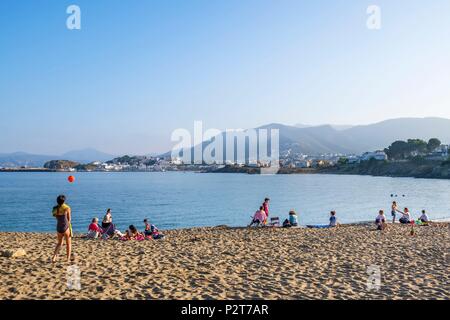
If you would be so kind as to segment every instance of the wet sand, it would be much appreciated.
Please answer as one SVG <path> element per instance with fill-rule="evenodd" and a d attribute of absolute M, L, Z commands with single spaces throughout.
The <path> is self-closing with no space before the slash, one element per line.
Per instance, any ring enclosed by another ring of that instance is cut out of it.
<path fill-rule="evenodd" d="M 415 227 L 415 235 L 411 236 L 409 226 L 391 225 L 383 232 L 374 230 L 374 225 L 348 225 L 333 229 L 233 228 L 224 227 L 187 229 L 166 231 L 166 239 L 124 242 L 116 240 L 86 240 L 77 235 L 73 238 L 74 263 L 65 262 L 65 248 L 63 247 L 57 263 L 52 264 L 50 260 L 56 241 L 54 234 L 32 233 L 0 233 L 0 252 L 22 248 L 26 250 L 26 256 L 15 258 L 0 256 L 0 299 L 445 299 L 450 300 L 449 246 L 449 223 L 440 223 L 429 226 Z M 73 264 L 80 270 L 80 290 L 67 287 L 67 267 Z M 378 267 L 381 273 L 378 291 L 376 280 L 370 282 L 368 270 L 371 266 L 375 273 Z"/>

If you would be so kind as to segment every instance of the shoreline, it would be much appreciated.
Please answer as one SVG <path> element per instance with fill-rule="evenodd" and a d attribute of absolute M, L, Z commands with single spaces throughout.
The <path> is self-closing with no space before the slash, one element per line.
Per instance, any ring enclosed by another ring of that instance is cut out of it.
<path fill-rule="evenodd" d="M 67 267 L 72 266 L 64 261 L 64 246 L 56 264 L 51 264 L 50 260 L 56 241 L 54 233 L 38 233 L 0 232 L 0 251 L 22 248 L 27 252 L 24 257 L 12 258 L 0 257 L 0 299 L 216 299 L 328 299 L 332 300 L 349 299 L 429 299 L 450 300 L 448 264 L 449 223 L 434 223 L 429 226 L 416 226 L 414 236 L 410 235 L 410 225 L 390 224 L 385 232 L 376 231 L 373 223 L 341 224 L 338 228 L 324 229 L 294 228 L 231 228 L 224 226 L 180 229 L 163 231 L 167 238 L 163 240 L 129 241 L 109 240 L 85 240 L 77 233 L 73 240 L 74 264 L 80 271 L 80 290 L 68 289 L 67 284 Z M 368 267 L 380 268 L 382 285 L 376 290 L 368 289 Z"/>
<path fill-rule="evenodd" d="M 198 226 L 182 227 L 159 229 L 163 232 L 168 231 L 175 231 L 192 230 L 208 228 L 208 229 L 223 228 L 234 230 L 248 229 L 249 227 L 246 225 L 235 226 L 231 225 L 222 225 L 210 226 Z M 6 233 L 41 234 L 54 235 L 56 231 L 52 230 L 42 231 L 24 231 L 4 230 L 0 230 L 0 234 Z M 339 225 L 344 227 L 349 226 L 369 226 L 369 227 L 374 225 L 374 221 L 364 220 L 365 221 L 343 222 L 344 223 L 339 222 Z M 446 217 L 433 219 L 433 223 L 441 224 L 444 223 L 450 223 L 450 216 Z M 307 229 L 309 225 L 321 225 L 318 223 L 312 223 L 307 225 L 301 224 L 297 227 L 293 227 L 293 229 Z M 83 232 L 73 231 L 74 235 L 78 236 L 85 235 L 87 232 Z M 274 227 L 266 226 L 264 227 L 258 227 L 264 229 L 270 229 Z M 388 218 L 387 224 L 392 226 L 392 221 Z M 393 225 L 401 225 L 397 220 Z M 276 228 L 285 229 L 287 228 L 277 227 Z"/>
<path fill-rule="evenodd" d="M 332 168 L 281 168 L 279 172 L 272 174 L 275 175 L 338 175 L 361 176 L 379 177 L 400 178 L 428 179 L 439 180 L 450 180 L 450 169 L 448 169 L 448 173 L 439 173 L 438 175 L 430 174 L 413 174 L 401 173 L 397 174 L 389 173 L 389 174 L 369 172 L 357 172 L 349 170 L 342 170 L 338 168 L 330 167 Z M 16 168 L 10 169 L 0 168 L 0 173 L 64 173 L 68 174 L 87 173 L 164 173 L 173 172 L 184 173 L 188 172 L 193 173 L 221 173 L 234 174 L 265 175 L 260 172 L 260 168 L 246 167 L 241 167 L 239 168 L 230 168 L 225 170 L 221 169 L 217 170 L 168 170 L 162 171 L 140 170 L 105 171 L 101 170 L 83 171 L 55 170 L 56 169 L 34 168 L 24 169 Z"/>

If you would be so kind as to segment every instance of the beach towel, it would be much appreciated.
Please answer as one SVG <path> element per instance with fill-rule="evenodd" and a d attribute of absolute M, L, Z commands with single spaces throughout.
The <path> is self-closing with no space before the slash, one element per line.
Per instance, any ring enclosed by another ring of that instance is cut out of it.
<path fill-rule="evenodd" d="M 121 242 L 122 241 L 144 241 L 146 239 L 145 236 L 141 235 L 139 235 L 135 238 L 137 239 L 128 239 L 126 236 L 120 237 Z"/>
<path fill-rule="evenodd" d="M 316 228 L 318 229 L 329 228 L 332 226 L 328 225 L 307 225 L 308 228 Z"/>

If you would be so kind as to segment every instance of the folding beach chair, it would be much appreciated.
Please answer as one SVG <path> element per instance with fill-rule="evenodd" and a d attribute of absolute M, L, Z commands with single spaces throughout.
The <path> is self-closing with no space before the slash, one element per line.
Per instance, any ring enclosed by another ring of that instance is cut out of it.
<path fill-rule="evenodd" d="M 276 227 L 280 227 L 280 221 L 279 217 L 271 217 L 270 220 L 269 226 Z"/>

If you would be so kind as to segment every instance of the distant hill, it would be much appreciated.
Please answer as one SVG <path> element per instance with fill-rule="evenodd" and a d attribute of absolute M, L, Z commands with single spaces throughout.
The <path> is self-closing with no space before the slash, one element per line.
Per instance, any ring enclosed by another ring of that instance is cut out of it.
<path fill-rule="evenodd" d="M 255 129 L 278 129 L 280 136 L 280 153 L 290 149 L 294 152 L 315 155 L 329 153 L 360 154 L 367 151 L 373 151 L 386 148 L 393 142 L 397 140 L 404 140 L 417 138 L 425 140 L 432 138 L 439 138 L 443 143 L 450 144 L 450 119 L 438 118 L 400 118 L 367 125 L 351 126 L 337 126 L 329 125 L 313 126 L 301 125 L 291 126 L 282 124 L 274 123 L 262 126 Z M 163 155 L 169 156 L 170 152 Z M 203 143 L 204 147 L 208 143 Z"/>
<path fill-rule="evenodd" d="M 8 154 L 2 153 L 0 155 L 0 167 L 12 168 L 15 167 L 43 167 L 44 163 L 51 160 L 59 158 L 57 156 L 45 155 L 41 155 L 31 154 L 23 152 L 17 152 Z"/>
<path fill-rule="evenodd" d="M 416 138 L 427 140 L 431 138 L 438 138 L 444 143 L 450 143 L 450 119 L 438 118 L 399 118 L 366 125 L 355 126 L 347 128 L 337 127 L 330 125 L 297 128 L 299 127 L 287 126 L 279 124 L 269 124 L 260 128 L 275 128 L 280 130 L 280 147 L 282 151 L 290 148 L 297 151 L 309 154 L 332 153 L 360 153 L 385 148 L 395 141 Z"/>
<path fill-rule="evenodd" d="M 0 153 L 0 167 L 12 168 L 13 167 L 43 167 L 46 162 L 53 160 L 58 160 L 63 159 L 77 162 L 82 163 L 89 163 L 95 161 L 106 161 L 110 160 L 114 158 L 114 156 L 90 148 L 86 149 L 68 152 L 62 155 L 42 155 L 32 154 L 24 152 L 6 153 Z"/>
<path fill-rule="evenodd" d="M 426 140 L 433 138 L 438 138 L 444 143 L 450 143 L 450 119 L 438 118 L 399 118 L 368 125 L 363 125 L 346 128 L 336 128 L 330 125 L 307 127 L 300 128 L 293 126 L 287 126 L 279 124 L 269 124 L 260 128 L 276 128 L 280 130 L 280 145 L 281 151 L 290 148 L 297 151 L 309 154 L 332 153 L 360 153 L 385 148 L 393 142 L 397 140 L 404 140 L 412 138 L 418 138 Z"/>
<path fill-rule="evenodd" d="M 337 130 L 343 130 L 348 129 L 354 127 L 351 125 L 338 125 L 330 124 L 328 125 Z M 293 125 L 298 128 L 304 128 L 317 127 L 317 126 L 302 124 L 301 123 Z M 319 125 L 322 126 L 324 125 Z"/>
<path fill-rule="evenodd" d="M 359 151 L 363 151 L 383 148 L 396 140 L 405 140 L 411 138 L 419 138 L 425 140 L 432 138 L 437 138 L 446 144 L 450 144 L 450 119 L 440 118 L 401 118 L 384 121 L 370 125 L 360 126 L 356 126 L 341 132 L 353 142 L 355 150 Z"/>

